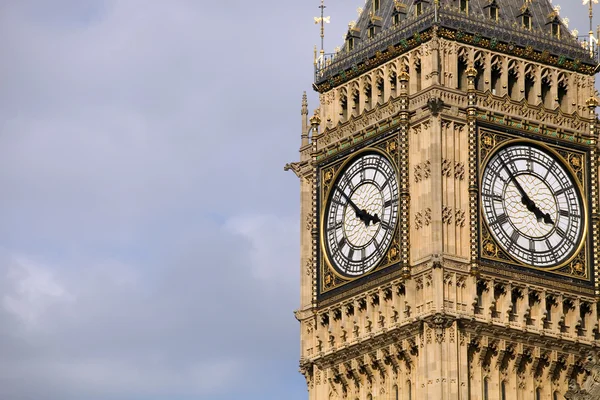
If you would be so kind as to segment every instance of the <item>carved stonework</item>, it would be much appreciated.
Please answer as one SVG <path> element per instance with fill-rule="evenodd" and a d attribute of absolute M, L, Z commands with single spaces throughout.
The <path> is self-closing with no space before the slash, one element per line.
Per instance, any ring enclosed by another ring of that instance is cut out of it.
<path fill-rule="evenodd" d="M 445 331 L 449 328 L 451 328 L 454 320 L 452 317 L 446 315 L 441 313 L 438 313 L 433 316 L 431 320 L 428 321 L 427 326 L 431 328 L 435 333 L 435 341 L 438 343 L 443 343 L 445 340 Z"/>
<path fill-rule="evenodd" d="M 587 358 L 583 365 L 583 368 L 587 375 L 581 387 L 576 380 L 572 379 L 569 383 L 569 389 L 565 394 L 565 399 L 572 400 L 596 400 L 600 399 L 600 363 L 599 354 L 596 352 L 592 352 Z"/>
<path fill-rule="evenodd" d="M 455 212 L 455 222 L 456 226 L 461 228 L 465 226 L 465 212 L 466 211 L 457 209 Z"/>
<path fill-rule="evenodd" d="M 442 176 L 446 177 L 450 177 L 451 175 L 451 166 L 452 164 L 450 160 L 446 159 L 442 159 Z"/>
<path fill-rule="evenodd" d="M 425 161 L 425 162 L 415 165 L 414 170 L 414 179 L 416 183 L 420 182 L 430 177 L 431 173 L 431 164 L 429 160 Z"/>
<path fill-rule="evenodd" d="M 307 260 L 305 265 L 306 275 L 311 277 L 314 272 L 314 269 L 313 262 L 312 258 L 311 258 Z"/>
<path fill-rule="evenodd" d="M 442 223 L 450 225 L 452 223 L 453 217 L 453 212 L 451 207 L 447 206 L 443 206 L 442 211 Z"/>
<path fill-rule="evenodd" d="M 455 179 L 460 180 L 460 181 L 464 180 L 465 171 L 465 167 L 464 163 L 460 162 L 455 162 L 454 171 L 454 175 Z"/>
<path fill-rule="evenodd" d="M 424 227 L 422 226 L 428 226 L 431 222 L 431 209 L 427 207 L 424 211 L 420 211 L 415 214 L 415 219 L 414 223 L 415 225 L 415 229 L 419 230 L 420 229 Z"/>
<path fill-rule="evenodd" d="M 313 215 L 312 213 L 308 213 L 306 217 L 306 222 L 305 226 L 306 230 L 311 231 L 312 229 L 314 220 L 313 219 Z"/>
<path fill-rule="evenodd" d="M 428 106 L 430 111 L 433 116 L 438 116 L 441 111 L 442 111 L 444 104 L 444 102 L 439 98 L 430 98 L 427 103 L 427 107 Z"/>

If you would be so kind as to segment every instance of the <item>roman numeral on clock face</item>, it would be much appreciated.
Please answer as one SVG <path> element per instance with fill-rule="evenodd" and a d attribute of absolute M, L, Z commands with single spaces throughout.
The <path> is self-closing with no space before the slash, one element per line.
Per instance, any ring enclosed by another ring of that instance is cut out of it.
<path fill-rule="evenodd" d="M 498 215 L 495 221 L 491 223 L 493 224 L 492 225 L 498 224 L 503 225 L 508 222 L 508 218 L 506 214 L 503 213 L 503 214 Z"/>
<path fill-rule="evenodd" d="M 512 245 L 517 244 L 518 241 L 520 237 L 520 233 L 516 230 L 515 229 L 511 235 L 511 248 L 512 246 Z"/>
<path fill-rule="evenodd" d="M 572 186 L 567 186 L 569 187 L 564 187 L 556 191 L 554 194 L 556 196 L 560 195 L 564 193 L 573 188 Z"/>

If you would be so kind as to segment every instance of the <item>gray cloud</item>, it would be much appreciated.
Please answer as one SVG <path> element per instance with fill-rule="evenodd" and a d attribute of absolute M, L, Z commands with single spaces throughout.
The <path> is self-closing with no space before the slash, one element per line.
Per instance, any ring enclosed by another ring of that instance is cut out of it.
<path fill-rule="evenodd" d="M 311 23 L 319 2 L 244 1 L 204 2 L 182 0 L 168 2 L 59 0 L 50 3 L 30 0 L 0 4 L 0 183 L 0 398 L 9 400 L 130 399 L 305 399 L 304 379 L 298 374 L 299 327 L 292 314 L 299 301 L 298 275 L 298 181 L 281 166 L 298 158 L 301 92 L 310 88 L 312 77 L 312 45 L 318 41 L 318 27 Z M 328 28 L 328 48 L 340 43 L 347 21 L 354 18 L 355 4 L 331 1 L 327 10 L 334 21 Z M 309 93 L 312 108 L 316 95 Z"/>

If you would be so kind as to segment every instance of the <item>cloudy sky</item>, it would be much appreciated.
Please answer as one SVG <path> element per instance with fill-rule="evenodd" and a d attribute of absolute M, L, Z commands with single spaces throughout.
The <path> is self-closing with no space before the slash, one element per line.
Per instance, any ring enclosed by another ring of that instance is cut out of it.
<path fill-rule="evenodd" d="M 314 109 L 316 96 L 312 92 L 312 46 L 319 41 L 319 31 L 311 19 L 318 14 L 319 0 L 194 0 L 4 0 L 0 2 L 0 236 L 0 400 L 69 400 L 306 399 L 305 381 L 298 371 L 299 329 L 292 313 L 299 303 L 299 185 L 296 176 L 282 170 L 286 162 L 298 160 L 301 94 L 306 89 Z M 363 0 L 329 0 L 326 14 L 333 16 L 326 42 L 329 51 L 341 43 L 342 34 Z M 586 10 L 582 7 L 578 15 L 571 15 L 571 26 L 586 32 Z"/>

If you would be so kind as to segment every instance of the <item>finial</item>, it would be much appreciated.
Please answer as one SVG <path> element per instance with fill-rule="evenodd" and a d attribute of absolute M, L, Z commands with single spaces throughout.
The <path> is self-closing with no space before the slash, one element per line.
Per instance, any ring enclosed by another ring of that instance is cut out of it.
<path fill-rule="evenodd" d="M 315 109 L 314 111 L 314 115 L 310 118 L 310 122 L 313 129 L 316 133 L 316 130 L 321 123 L 321 120 L 318 114 L 319 113 L 319 109 Z"/>
<path fill-rule="evenodd" d="M 593 27 L 593 4 L 598 4 L 600 0 L 583 0 L 583 5 L 588 5 L 589 7 L 589 18 L 590 22 L 589 37 L 589 41 L 588 45 L 589 45 L 590 56 L 593 57 L 594 55 L 595 46 L 598 44 L 598 38 L 594 36 Z"/>
<path fill-rule="evenodd" d="M 592 111 L 599 105 L 599 100 L 595 97 L 591 97 L 586 100 L 586 104 L 588 108 Z"/>
<path fill-rule="evenodd" d="M 472 66 L 470 66 L 466 71 L 466 73 L 468 78 L 474 78 L 476 77 L 478 73 L 476 69 Z"/>
<path fill-rule="evenodd" d="M 318 8 L 322 9 L 321 10 L 320 17 L 314 17 L 315 24 L 319 24 L 320 22 L 321 28 L 321 35 L 320 33 L 321 41 L 321 54 L 325 53 L 324 52 L 324 24 L 326 23 L 330 23 L 330 16 L 325 17 L 324 14 L 324 10 L 326 7 L 324 4 L 324 0 L 321 0 L 321 4 Z"/>

